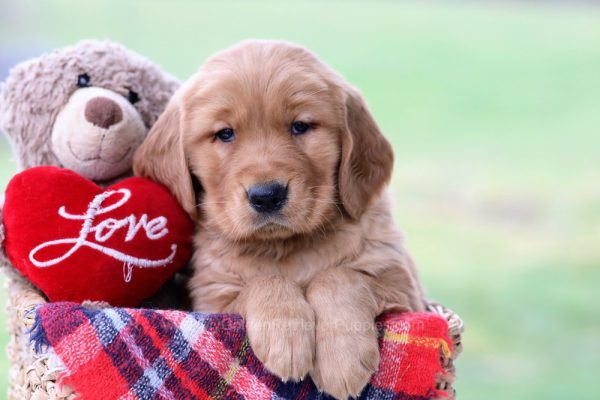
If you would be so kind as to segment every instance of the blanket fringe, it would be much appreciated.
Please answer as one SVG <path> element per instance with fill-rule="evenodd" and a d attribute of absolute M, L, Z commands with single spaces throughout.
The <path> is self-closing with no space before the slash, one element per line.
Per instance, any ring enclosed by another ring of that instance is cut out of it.
<path fill-rule="evenodd" d="M 50 345 L 49 341 L 47 337 L 46 332 L 42 324 L 42 320 L 37 313 L 40 306 L 36 306 L 27 312 L 28 314 L 35 313 L 34 322 L 32 326 L 27 332 L 29 335 L 29 341 L 31 345 L 33 345 L 35 352 L 38 354 L 42 353 L 47 350 Z"/>

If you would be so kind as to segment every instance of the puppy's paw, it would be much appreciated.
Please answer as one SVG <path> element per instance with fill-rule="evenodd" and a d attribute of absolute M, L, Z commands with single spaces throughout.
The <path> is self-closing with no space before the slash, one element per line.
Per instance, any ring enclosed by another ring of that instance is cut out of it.
<path fill-rule="evenodd" d="M 372 333 L 349 334 L 337 335 L 333 332 L 328 332 L 318 336 L 317 342 L 314 368 L 311 372 L 311 376 L 318 389 L 327 393 L 339 400 L 345 400 L 349 397 L 357 397 L 368 383 L 373 373 L 377 371 L 380 357 L 376 334 Z"/>
<path fill-rule="evenodd" d="M 315 343 L 315 333 L 314 312 L 308 303 L 304 299 L 272 306 L 265 310 L 247 315 L 246 320 L 247 332 L 250 344 L 255 354 L 268 370 L 285 381 L 291 380 L 296 381 L 302 380 L 313 367 L 313 363 Z"/>

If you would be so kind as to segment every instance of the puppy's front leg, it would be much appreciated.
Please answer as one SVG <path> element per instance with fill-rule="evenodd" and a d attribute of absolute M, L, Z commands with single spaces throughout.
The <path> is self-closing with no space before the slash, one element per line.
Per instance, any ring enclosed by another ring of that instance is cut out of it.
<path fill-rule="evenodd" d="M 369 381 L 372 374 L 377 370 L 379 363 L 379 353 L 376 328 L 374 320 L 378 311 L 378 303 L 372 291 L 368 277 L 359 272 L 339 267 L 323 271 L 312 281 L 307 290 L 307 298 L 316 313 L 316 350 L 314 367 L 310 374 L 319 389 L 339 399 L 358 396 Z"/>
<path fill-rule="evenodd" d="M 293 282 L 279 276 L 268 277 L 256 278 L 246 284 L 236 303 L 236 307 L 245 318 L 248 337 L 251 346 L 258 359 L 264 364 L 267 369 L 284 380 L 301 380 L 313 367 L 315 333 L 314 312 L 306 300 L 301 288 Z"/>

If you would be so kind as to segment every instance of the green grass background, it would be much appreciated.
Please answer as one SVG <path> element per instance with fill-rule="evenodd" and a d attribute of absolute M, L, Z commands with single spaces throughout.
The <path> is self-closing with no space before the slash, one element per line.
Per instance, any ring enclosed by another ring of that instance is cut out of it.
<path fill-rule="evenodd" d="M 116 39 L 154 60 L 179 77 L 188 77 L 209 54 L 244 38 L 280 38 L 303 43 L 344 74 L 363 91 L 377 120 L 394 145 L 397 159 L 392 185 L 397 221 L 403 229 L 429 295 L 457 311 L 465 319 L 464 352 L 457 363 L 458 375 L 457 387 L 459 399 L 597 399 L 600 370 L 600 79 L 600 7 L 557 2 L 550 5 L 513 2 L 360 2 L 352 1 L 298 2 L 97 1 L 9 2 L 0 2 L 0 56 L 31 54 L 91 37 Z M 0 142 L 0 187 L 4 186 L 16 169 L 5 141 Z M 0 387 L 6 387 L 7 360 L 0 358 Z M 1 334 L 0 345 L 6 345 L 7 335 Z"/>

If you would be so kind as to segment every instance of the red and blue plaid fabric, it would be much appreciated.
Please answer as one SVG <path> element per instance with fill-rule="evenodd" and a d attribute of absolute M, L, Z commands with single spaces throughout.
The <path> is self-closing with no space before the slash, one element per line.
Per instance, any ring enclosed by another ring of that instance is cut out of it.
<path fill-rule="evenodd" d="M 195 313 L 122 308 L 89 309 L 73 303 L 49 303 L 36 308 L 36 324 L 32 332 L 32 340 L 37 352 L 53 352 L 66 368 L 59 381 L 70 385 L 82 399 L 140 399 L 273 399 L 329 399 L 327 395 L 319 393 L 310 379 L 297 383 L 284 383 L 264 369 L 249 347 L 242 318 L 236 315 Z M 446 321 L 438 315 L 427 313 L 409 313 L 387 316 L 379 321 L 381 328 L 380 346 L 381 358 L 379 369 L 359 399 L 420 400 L 443 397 L 444 393 L 435 389 L 436 375 L 444 373 L 440 359 L 441 351 L 446 356 L 450 355 L 451 343 L 448 337 Z"/>

